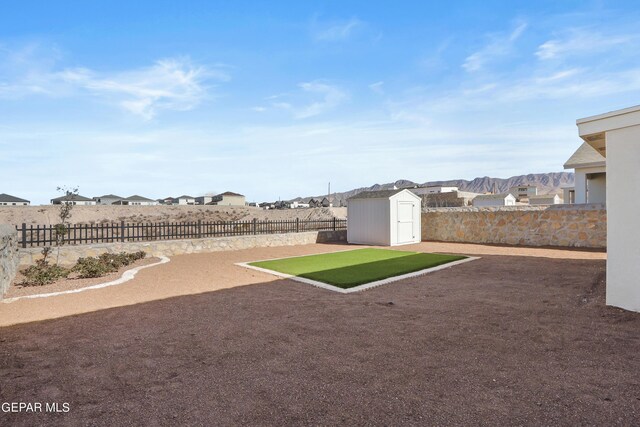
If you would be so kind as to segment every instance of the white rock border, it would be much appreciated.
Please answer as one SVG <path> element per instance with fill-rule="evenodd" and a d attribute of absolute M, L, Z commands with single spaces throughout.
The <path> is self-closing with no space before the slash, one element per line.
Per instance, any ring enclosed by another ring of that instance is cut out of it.
<path fill-rule="evenodd" d="M 0 300 L 3 303 L 11 303 L 19 300 L 52 297 L 67 294 L 77 293 L 89 290 L 99 289 L 122 284 L 133 279 L 137 273 L 141 270 L 163 264 L 167 263 L 171 260 L 165 256 L 157 256 L 161 260 L 155 263 L 134 268 L 125 271 L 120 278 L 109 282 L 89 286 L 82 288 L 56 292 L 22 296 Z"/>
<path fill-rule="evenodd" d="M 464 259 L 451 262 L 434 267 L 417 271 L 372 282 L 345 289 L 341 288 L 325 283 L 272 270 L 249 265 L 251 263 L 276 260 L 301 257 L 317 255 L 324 255 L 322 254 L 311 254 L 299 256 L 264 260 L 236 263 L 235 265 L 269 274 L 283 278 L 288 279 L 318 287 L 336 292 L 345 294 L 357 292 L 394 282 L 422 275 L 441 270 L 479 259 L 481 258 L 469 256 Z"/>

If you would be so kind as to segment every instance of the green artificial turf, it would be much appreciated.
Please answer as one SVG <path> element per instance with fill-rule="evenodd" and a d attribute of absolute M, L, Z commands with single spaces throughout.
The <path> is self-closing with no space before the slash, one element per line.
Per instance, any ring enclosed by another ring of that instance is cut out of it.
<path fill-rule="evenodd" d="M 367 248 L 348 251 L 256 262 L 250 263 L 249 265 L 314 280 L 345 289 L 372 282 L 433 267 L 466 258 L 462 256 Z"/>

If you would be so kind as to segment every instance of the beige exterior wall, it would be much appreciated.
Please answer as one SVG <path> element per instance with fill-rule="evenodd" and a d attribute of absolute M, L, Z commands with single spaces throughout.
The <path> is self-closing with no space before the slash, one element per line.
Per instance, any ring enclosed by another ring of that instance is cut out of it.
<path fill-rule="evenodd" d="M 457 242 L 517 245 L 604 248 L 606 244 L 607 213 L 603 205 L 557 205 L 548 207 L 538 206 L 496 207 L 433 208 L 424 210 L 422 214 L 422 240 Z"/>
<path fill-rule="evenodd" d="M 598 150 L 606 157 L 607 169 L 607 206 L 609 214 L 607 243 L 608 247 L 606 299 L 607 304 L 635 311 L 640 312 L 640 244 L 640 228 L 637 224 L 640 210 L 640 187 L 636 184 L 640 183 L 640 105 L 628 108 L 577 120 L 579 135 L 594 148 Z"/>
<path fill-rule="evenodd" d="M 606 299 L 608 304 L 640 312 L 640 226 L 638 222 L 640 214 L 640 125 L 607 132 L 606 140 L 607 146 L 607 175 L 608 185 L 607 202 L 610 215 L 609 226 Z"/>
<path fill-rule="evenodd" d="M 574 186 L 575 190 L 575 204 L 594 203 L 606 203 L 606 177 L 600 177 L 596 179 L 587 179 L 587 174 L 597 174 L 606 172 L 606 167 L 575 168 L 575 182 Z"/>
<path fill-rule="evenodd" d="M 89 245 L 71 245 L 63 246 L 60 251 L 60 264 L 69 265 L 75 263 L 79 257 L 96 256 L 102 253 L 111 253 L 145 251 L 149 256 L 170 256 L 183 254 L 237 250 L 259 247 L 287 246 L 331 242 L 346 242 L 346 229 L 336 231 L 319 231 L 295 233 L 224 237 L 216 238 L 193 239 L 145 242 L 109 243 Z M 41 248 L 20 249 L 20 266 L 26 266 L 32 264 L 41 257 Z"/>
<path fill-rule="evenodd" d="M 228 206 L 245 206 L 246 201 L 244 196 L 231 196 L 226 195 L 222 196 L 222 201 L 217 202 L 217 205 Z"/>

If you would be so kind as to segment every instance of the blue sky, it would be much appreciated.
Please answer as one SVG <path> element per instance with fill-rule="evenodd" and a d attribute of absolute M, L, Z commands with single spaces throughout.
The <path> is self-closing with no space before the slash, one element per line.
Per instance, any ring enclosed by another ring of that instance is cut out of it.
<path fill-rule="evenodd" d="M 155 198 L 185 194 L 195 195 L 232 190 L 258 201 L 324 193 L 328 180 L 336 191 L 401 179 L 421 181 L 485 176 L 504 177 L 528 173 L 557 171 L 579 144 L 575 119 L 640 103 L 640 14 L 635 2 L 571 1 L 454 1 L 450 2 L 298 1 L 263 2 L 165 1 L 107 2 L 25 1 L 4 3 L 0 17 L 0 191 L 44 203 L 56 195 L 56 186 L 79 186 L 83 196 L 139 194 Z"/>

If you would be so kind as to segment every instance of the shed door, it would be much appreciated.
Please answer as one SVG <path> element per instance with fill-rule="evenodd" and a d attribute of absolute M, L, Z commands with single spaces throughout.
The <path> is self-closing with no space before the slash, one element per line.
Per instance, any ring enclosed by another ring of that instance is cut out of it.
<path fill-rule="evenodd" d="M 398 244 L 406 243 L 410 243 L 415 240 L 414 231 L 414 208 L 415 204 L 412 202 L 405 202 L 399 201 L 397 207 L 397 228 L 398 226 L 397 241 Z"/>

